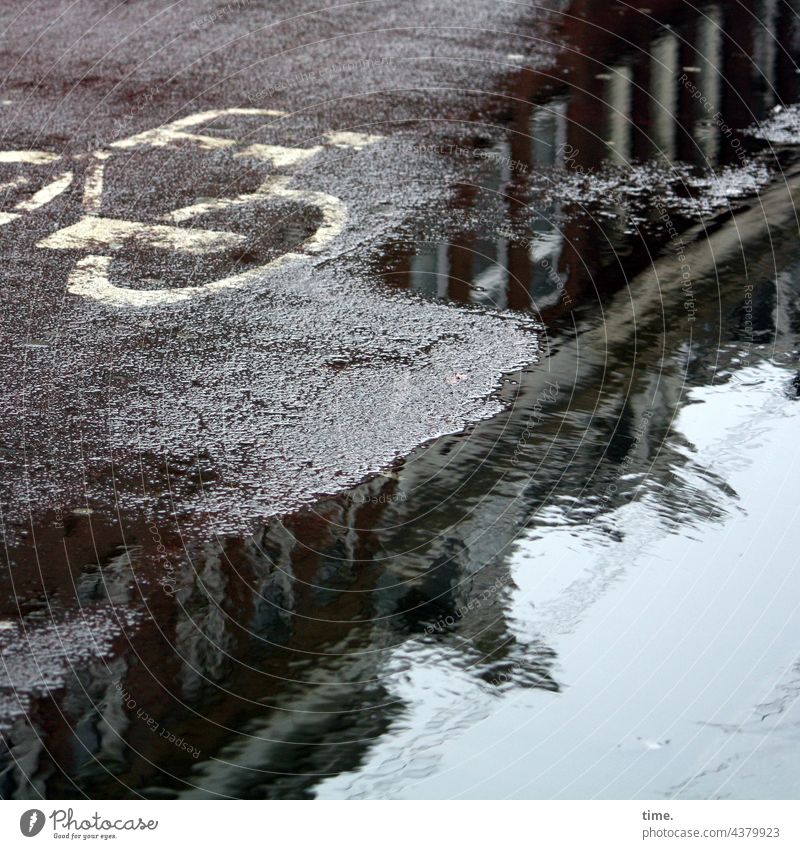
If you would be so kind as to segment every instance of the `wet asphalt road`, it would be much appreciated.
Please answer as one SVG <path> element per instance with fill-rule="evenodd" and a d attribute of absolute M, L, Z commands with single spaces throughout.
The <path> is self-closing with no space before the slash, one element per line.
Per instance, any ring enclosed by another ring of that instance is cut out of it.
<path fill-rule="evenodd" d="M 2 406 L 12 469 L 29 463 L 29 477 L 12 474 L 4 480 L 12 525 L 14 509 L 80 509 L 86 499 L 125 505 L 167 490 L 169 503 L 147 509 L 213 514 L 216 530 L 244 529 L 249 520 L 287 509 L 356 481 L 423 441 L 488 414 L 499 375 L 534 360 L 537 340 L 525 322 L 416 305 L 375 292 L 372 275 L 342 274 L 341 256 L 366 262 L 404 222 L 445 198 L 451 184 L 438 155 L 419 155 L 419 147 L 478 131 L 490 117 L 492 87 L 527 54 L 546 51 L 520 27 L 519 9 L 474 2 L 454 10 L 436 3 L 315 5 L 236 2 L 199 4 L 86 4 L 4 7 L 3 146 L 12 152 L 5 204 L 2 333 L 12 343 L 5 354 Z M 201 480 L 164 479 L 164 458 L 199 467 Z M 398 410 L 374 421 L 372 409 Z"/>

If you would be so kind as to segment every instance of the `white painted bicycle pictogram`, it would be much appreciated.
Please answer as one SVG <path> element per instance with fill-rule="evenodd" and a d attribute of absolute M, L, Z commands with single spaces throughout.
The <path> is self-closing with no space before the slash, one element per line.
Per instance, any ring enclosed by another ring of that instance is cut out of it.
<path fill-rule="evenodd" d="M 241 145 L 237 139 L 193 132 L 204 125 L 224 116 L 248 116 L 283 117 L 286 112 L 251 108 L 235 108 L 200 112 L 120 140 L 90 154 L 82 196 L 82 216 L 76 223 L 64 227 L 35 243 L 38 249 L 86 251 L 69 273 L 67 291 L 115 307 L 148 307 L 176 303 L 223 290 L 246 287 L 269 271 L 303 260 L 325 248 L 344 229 L 348 210 L 339 198 L 324 192 L 290 188 L 292 173 L 285 173 L 331 147 L 359 150 L 378 141 L 381 136 L 350 132 L 332 132 L 325 135 L 323 143 L 307 148 L 251 143 L 235 153 L 234 158 L 248 158 L 267 164 L 280 173 L 272 174 L 253 192 L 215 199 L 175 209 L 162 216 L 158 224 L 101 215 L 105 168 L 114 155 L 140 147 L 164 147 L 188 144 L 210 151 Z M 206 213 L 262 202 L 270 198 L 287 199 L 318 208 L 322 218 L 315 232 L 293 250 L 257 267 L 199 285 L 176 288 L 140 290 L 116 285 L 110 281 L 110 269 L 115 250 L 124 242 L 200 256 L 245 245 L 247 237 L 239 233 L 185 226 Z M 73 170 L 66 170 L 8 211 L 0 211 L 0 225 L 9 224 L 29 212 L 37 210 L 63 193 L 73 182 Z M 0 151 L 0 163 L 26 164 L 33 167 L 55 164 L 61 157 L 45 151 Z M 17 188 L 29 182 L 20 176 L 0 188 Z"/>

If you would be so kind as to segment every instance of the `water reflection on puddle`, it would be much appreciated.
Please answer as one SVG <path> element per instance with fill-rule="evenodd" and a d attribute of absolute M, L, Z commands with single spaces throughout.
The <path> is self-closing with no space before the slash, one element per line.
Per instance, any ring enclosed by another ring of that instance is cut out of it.
<path fill-rule="evenodd" d="M 651 481 L 651 490 L 603 515 L 602 521 L 573 526 L 554 520 L 535 523 L 518 537 L 507 558 L 513 588 L 504 613 L 510 635 L 522 643 L 539 640 L 518 654 L 510 686 L 503 680 L 502 693 L 448 658 L 417 645 L 397 650 L 396 667 L 409 662 L 413 671 L 395 678 L 397 691 L 409 705 L 405 734 L 387 735 L 358 775 L 329 780 L 322 789 L 332 796 L 366 793 L 377 772 L 380 790 L 391 795 L 646 798 L 667 794 L 690 797 L 795 797 L 798 787 L 791 752 L 797 744 L 800 715 L 794 703 L 800 669 L 797 665 L 797 596 L 800 580 L 792 566 L 795 546 L 792 531 L 798 494 L 797 459 L 784 453 L 797 428 L 797 402 L 786 395 L 786 372 L 764 362 L 742 374 L 749 391 L 732 394 L 727 386 L 692 390 L 670 438 L 672 445 L 683 444 L 686 464 L 674 478 Z M 560 685 L 549 694 L 527 689 L 523 683 L 542 642 L 558 657 L 552 673 Z M 668 485 L 683 499 L 686 516 L 679 519 L 657 490 Z M 430 738 L 439 730 L 445 740 L 432 752 Z M 410 765 L 429 764 L 426 774 L 414 773 Z M 380 767 L 393 764 L 397 768 L 381 776 Z"/>
<path fill-rule="evenodd" d="M 372 265 L 385 285 L 425 298 L 535 313 L 546 327 L 544 360 L 502 386 L 510 411 L 420 448 L 384 474 L 239 539 L 181 540 L 192 559 L 170 594 L 146 590 L 150 614 L 107 659 L 85 662 L 52 699 L 34 693 L 27 723 L 14 725 L 0 791 L 4 796 L 124 795 L 128 786 L 148 796 L 336 797 L 429 796 L 796 797 L 800 717 L 793 702 L 800 678 L 794 546 L 800 262 L 792 206 L 795 154 L 724 127 L 746 128 L 797 97 L 792 9 L 769 2 L 706 5 L 693 14 L 656 1 L 649 21 L 575 2 L 563 26 L 564 50 L 548 73 L 520 72 L 508 84 L 516 99 L 507 137 L 482 148 L 441 219 L 416 222 L 386 245 Z M 155 585 L 149 541 L 144 548 L 117 550 L 81 578 L 87 599 L 120 592 L 135 574 Z M 164 729 L 201 749 L 194 758 L 145 726 L 119 701 L 120 682 Z M 763 194 L 757 204 L 733 169 L 747 169 Z M 691 271 L 689 292 L 673 244 L 678 232 Z M 68 531 L 90 553 L 86 532 L 75 520 Z M 25 614 L 34 619 L 44 603 L 31 591 Z"/>

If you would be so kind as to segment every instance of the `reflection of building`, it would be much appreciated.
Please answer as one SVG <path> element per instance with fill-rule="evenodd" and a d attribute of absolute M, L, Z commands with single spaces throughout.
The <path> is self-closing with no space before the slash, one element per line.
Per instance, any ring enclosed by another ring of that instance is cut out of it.
<path fill-rule="evenodd" d="M 741 139 L 726 128 L 742 129 L 765 117 L 774 105 L 795 102 L 797 94 L 796 58 L 799 48 L 796 16 L 800 5 L 761 0 L 732 4 L 708 3 L 695 10 L 670 2 L 640 3 L 644 11 L 585 1 L 569 4 L 552 39 L 560 38 L 564 45 L 553 67 L 519 72 L 511 88 L 513 113 L 508 143 L 496 148 L 497 159 L 479 186 L 463 185 L 457 188 L 456 206 L 477 206 L 497 193 L 505 197 L 510 221 L 528 221 L 530 198 L 513 173 L 500 165 L 507 158 L 539 174 L 584 174 L 608 166 L 624 166 L 648 161 L 667 169 L 678 164 L 708 168 L 742 165 Z M 544 204 L 532 226 L 531 243 L 515 240 L 506 233 L 459 232 L 445 243 L 425 245 L 411 261 L 396 253 L 387 260 L 412 274 L 393 278 L 426 295 L 517 309 L 535 309 L 548 324 L 600 293 L 613 291 L 647 267 L 668 234 L 637 230 L 622 205 L 598 218 L 590 201 L 586 207 L 557 198 Z M 688 225 L 675 214 L 678 228 Z"/>
<path fill-rule="evenodd" d="M 141 597 L 153 618 L 142 616 L 117 637 L 116 648 L 58 681 L 52 695 L 32 694 L 28 712 L 30 723 L 19 720 L 7 736 L 11 751 L 0 774 L 0 793 L 9 798 L 74 795 L 73 781 L 91 795 L 125 795 L 125 787 L 193 795 L 183 782 L 236 796 L 303 796 L 319 774 L 352 768 L 401 707 L 391 703 L 382 679 L 382 664 L 395 645 L 451 616 L 453 640 L 462 642 L 478 631 L 488 646 L 495 642 L 506 647 L 474 660 L 491 681 L 493 664 L 514 653 L 515 640 L 507 634 L 502 602 L 506 588 L 500 571 L 479 570 L 457 532 L 432 567 L 423 552 L 404 551 L 403 528 L 389 528 L 386 518 L 401 498 L 396 477 L 381 477 L 282 522 L 275 520 L 252 538 L 203 545 L 173 574 L 174 596 L 164 592 L 158 581 L 158 558 L 149 558 L 147 543 L 82 571 L 84 610 L 113 601 L 123 617 L 134 594 Z M 491 580 L 493 587 L 469 616 L 457 610 Z M 547 673 L 551 652 L 541 647 L 541 686 L 555 687 Z M 202 752 L 199 758 L 168 740 L 169 735 Z M 79 542 L 89 527 L 74 531 Z"/>

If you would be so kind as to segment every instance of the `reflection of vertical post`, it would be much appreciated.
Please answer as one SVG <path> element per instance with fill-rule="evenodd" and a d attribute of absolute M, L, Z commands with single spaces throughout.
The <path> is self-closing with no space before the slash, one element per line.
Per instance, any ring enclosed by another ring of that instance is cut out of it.
<path fill-rule="evenodd" d="M 690 79 L 698 86 L 708 105 L 701 108 L 706 115 L 695 132 L 695 136 L 704 156 L 706 163 L 712 166 L 717 164 L 719 153 L 719 136 L 713 117 L 721 107 L 721 67 L 722 57 L 721 52 L 722 32 L 721 28 L 722 18 L 718 6 L 708 7 L 698 21 L 697 36 L 699 66 L 700 70 L 693 75 L 689 74 Z"/>
<path fill-rule="evenodd" d="M 612 146 L 612 157 L 620 164 L 629 164 L 631 155 L 631 113 L 633 100 L 632 95 L 632 69 L 626 66 L 615 66 L 610 69 L 610 77 L 608 81 L 606 99 L 609 110 L 607 142 Z"/>
<path fill-rule="evenodd" d="M 574 65 L 574 72 L 571 78 L 573 85 L 570 92 L 567 109 L 567 142 L 577 154 L 576 163 L 588 169 L 600 167 L 607 155 L 607 147 L 605 143 L 607 123 L 607 108 L 603 99 L 604 91 L 603 78 L 597 76 L 603 66 L 593 61 L 584 61 Z"/>
<path fill-rule="evenodd" d="M 778 43 L 776 52 L 775 85 L 779 101 L 785 105 L 796 102 L 798 98 L 798 78 L 796 58 L 797 54 L 797 17 L 800 13 L 797 0 L 785 0 L 778 5 L 775 36 Z"/>
<path fill-rule="evenodd" d="M 632 75 L 632 112 L 635 117 L 635 126 L 633 131 L 632 154 L 636 160 L 650 159 L 654 152 L 653 131 L 653 109 L 651 89 L 651 62 L 649 53 L 644 50 L 636 53 L 631 65 Z"/>
<path fill-rule="evenodd" d="M 532 266 L 529 251 L 527 245 L 512 242 L 507 245 L 507 262 L 508 274 L 507 297 L 507 306 L 512 309 L 519 310 L 527 310 L 530 306 L 529 286 L 532 275 Z"/>
<path fill-rule="evenodd" d="M 532 85 L 531 72 L 527 69 L 519 74 L 519 80 L 514 92 L 515 96 L 513 111 L 513 118 L 509 140 L 512 160 L 525 164 L 530 164 L 531 158 L 532 144 L 530 118 L 532 107 L 525 96 Z"/>
<path fill-rule="evenodd" d="M 563 163 L 567 133 L 566 126 L 567 103 L 563 100 L 553 100 L 547 104 L 538 106 L 526 117 L 531 144 L 530 158 L 526 160 L 532 168 L 557 166 Z M 536 275 L 529 245 L 511 241 L 506 245 L 508 270 L 507 304 L 510 309 L 526 310 L 531 308 L 531 290 Z M 527 198 L 524 193 L 519 197 L 510 191 L 509 215 L 513 219 L 526 210 Z"/>
<path fill-rule="evenodd" d="M 411 258 L 408 254 L 404 254 L 391 263 L 391 272 L 385 275 L 385 280 L 392 285 L 401 288 L 408 288 L 411 284 Z"/>
<path fill-rule="evenodd" d="M 677 36 L 670 32 L 663 35 L 654 42 L 651 52 L 652 60 L 651 64 L 652 86 L 654 104 L 653 139 L 660 154 L 670 161 L 676 157 L 675 134 L 676 126 L 675 115 L 677 100 L 678 62 L 679 55 Z"/>
<path fill-rule="evenodd" d="M 566 128 L 566 114 L 567 106 L 564 101 L 556 100 L 537 107 L 531 116 L 529 131 L 532 138 L 532 154 L 529 161 L 532 168 L 557 166 L 562 162 L 564 157 L 563 150 L 567 135 Z"/>
<path fill-rule="evenodd" d="M 436 248 L 437 264 L 436 268 L 437 278 L 437 298 L 446 298 L 448 289 L 449 272 L 448 253 L 448 245 L 439 243 Z"/>
<path fill-rule="evenodd" d="M 447 294 L 452 300 L 465 303 L 471 301 L 473 271 L 472 266 L 474 253 L 472 246 L 474 239 L 473 235 L 467 234 L 452 241 L 448 250 L 448 281 Z M 474 207 L 478 192 L 478 187 L 461 183 L 457 186 L 455 207 L 463 209 L 469 209 Z"/>
<path fill-rule="evenodd" d="M 532 271 L 527 248 L 512 241 L 506 245 L 506 301 L 509 308 L 521 310 L 528 309 L 530 304 L 529 289 Z M 540 110 L 533 112 L 531 104 L 523 97 L 518 97 L 514 111 L 513 132 L 511 136 L 511 157 L 513 162 L 530 168 L 533 164 L 534 146 L 538 144 L 538 135 L 535 125 L 535 116 Z M 517 182 L 513 180 L 508 188 L 508 208 L 510 220 L 515 221 L 526 208 L 527 194 L 519 190 Z"/>
<path fill-rule="evenodd" d="M 484 255 L 479 261 L 482 265 L 489 258 L 489 263 L 480 273 L 480 283 L 477 273 L 473 279 L 473 284 L 482 286 L 488 292 L 497 308 L 505 308 L 507 304 L 508 272 L 508 244 L 505 236 L 498 234 L 494 240 L 486 240 L 485 248 L 480 252 Z M 491 175 L 494 179 L 488 180 L 487 189 L 507 198 L 513 190 L 513 177 L 516 165 L 513 157 L 511 145 L 507 140 L 495 148 L 501 157 L 499 167 L 492 170 Z M 495 259 L 493 264 L 490 258 Z"/>
<path fill-rule="evenodd" d="M 448 297 L 454 301 L 465 303 L 470 301 L 472 289 L 471 285 L 473 253 L 471 246 L 472 239 L 468 237 L 461 237 L 450 244 L 448 252 L 448 286 L 447 291 Z"/>
<path fill-rule="evenodd" d="M 565 227 L 565 236 L 563 245 L 556 268 L 557 272 L 564 281 L 564 291 L 569 303 L 576 304 L 581 302 L 584 295 L 591 291 L 593 281 L 588 276 L 586 271 L 584 246 L 579 243 L 581 236 L 578 225 L 570 224 Z M 559 305 L 559 313 L 563 310 L 564 299 Z"/>
<path fill-rule="evenodd" d="M 428 296 L 438 296 L 438 245 L 434 246 L 427 246 L 411 259 L 409 271 L 410 286 L 412 290 Z"/>
<path fill-rule="evenodd" d="M 752 60 L 753 48 L 753 23 L 752 10 L 755 0 L 737 0 L 736 4 L 722 4 L 722 15 L 724 38 L 722 69 L 722 116 L 726 124 L 734 128 L 744 128 L 760 118 L 758 106 L 759 99 L 755 84 L 755 71 Z M 730 144 L 723 143 L 721 147 L 721 162 L 736 162 L 736 153 Z"/>
<path fill-rule="evenodd" d="M 496 260 L 496 267 L 493 271 L 497 279 L 497 284 L 495 287 L 495 303 L 498 308 L 504 309 L 508 307 L 509 269 L 509 244 L 507 238 L 499 237 L 494 245 Z"/>
<path fill-rule="evenodd" d="M 692 18 L 680 29 L 678 66 L 680 70 L 678 74 L 679 82 L 677 89 L 677 109 L 676 113 L 677 123 L 676 129 L 677 135 L 676 143 L 677 157 L 682 161 L 698 164 L 702 164 L 702 155 L 695 142 L 694 131 L 697 122 L 702 119 L 705 110 L 698 100 L 694 98 L 692 90 L 686 85 L 680 83 L 680 78 L 685 74 L 694 82 L 702 60 L 698 55 L 698 28 L 696 19 Z"/>
<path fill-rule="evenodd" d="M 777 16 L 777 0 L 759 0 L 756 14 L 758 19 L 754 24 L 754 41 L 753 56 L 755 63 L 759 90 L 763 93 L 763 106 L 768 108 L 775 103 L 775 93 L 773 87 L 776 56 L 775 23 Z"/>

